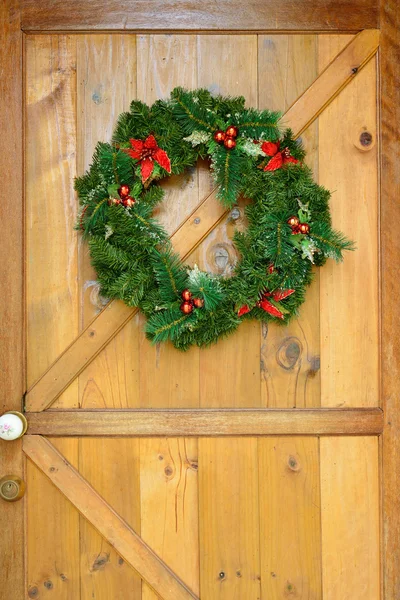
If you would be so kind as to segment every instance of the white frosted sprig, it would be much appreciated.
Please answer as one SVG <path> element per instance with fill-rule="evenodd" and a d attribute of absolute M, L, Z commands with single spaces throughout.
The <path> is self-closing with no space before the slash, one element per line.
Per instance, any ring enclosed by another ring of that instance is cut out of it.
<path fill-rule="evenodd" d="M 207 143 L 209 142 L 211 138 L 211 134 L 206 132 L 195 130 L 190 136 L 183 138 L 184 140 L 192 144 L 193 147 L 203 143 Z"/>

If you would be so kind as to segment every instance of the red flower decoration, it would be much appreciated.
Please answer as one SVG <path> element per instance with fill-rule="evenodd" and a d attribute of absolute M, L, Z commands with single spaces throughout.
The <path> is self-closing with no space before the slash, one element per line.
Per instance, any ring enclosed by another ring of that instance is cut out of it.
<path fill-rule="evenodd" d="M 264 171 L 274 171 L 280 168 L 285 164 L 290 163 L 298 163 L 299 161 L 290 155 L 290 151 L 287 147 L 280 151 L 280 143 L 279 141 L 275 143 L 266 141 L 261 146 L 261 150 L 268 156 L 272 157 L 268 164 L 264 167 Z"/>
<path fill-rule="evenodd" d="M 256 305 L 264 310 L 272 316 L 283 319 L 284 315 L 277 307 L 270 302 L 267 298 L 272 297 L 275 302 L 279 302 L 284 299 L 293 294 L 296 291 L 293 289 L 279 289 L 272 292 L 264 292 L 261 300 Z M 238 314 L 239 317 L 251 311 L 251 309 L 248 305 L 244 305 L 239 309 Z"/>
<path fill-rule="evenodd" d="M 170 160 L 166 152 L 159 147 L 155 138 L 153 135 L 149 135 L 145 140 L 130 139 L 131 149 L 125 149 L 124 151 L 128 153 L 133 159 L 137 159 L 141 166 L 142 183 L 143 183 L 149 178 L 153 171 L 154 167 L 154 160 L 169 173 L 171 173 L 171 165 Z"/>

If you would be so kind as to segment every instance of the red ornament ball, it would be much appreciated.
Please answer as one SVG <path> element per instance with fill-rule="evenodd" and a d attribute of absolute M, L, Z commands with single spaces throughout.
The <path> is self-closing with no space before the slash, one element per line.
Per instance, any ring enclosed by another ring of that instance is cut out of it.
<path fill-rule="evenodd" d="M 233 149 L 236 147 L 236 142 L 234 138 L 230 137 L 226 137 L 224 141 L 224 145 L 228 150 Z"/>
<path fill-rule="evenodd" d="M 306 235 L 307 234 L 310 232 L 310 228 L 309 224 L 305 223 L 300 223 L 298 227 L 299 231 L 299 233 Z"/>
<path fill-rule="evenodd" d="M 130 196 L 128 196 L 123 199 L 123 205 L 126 207 L 131 207 L 135 204 L 136 200 L 132 197 Z"/>
<path fill-rule="evenodd" d="M 185 301 L 180 305 L 180 309 L 183 313 L 187 315 L 191 313 L 193 310 L 193 303 L 189 301 L 190 302 Z"/>
<path fill-rule="evenodd" d="M 228 137 L 236 138 L 238 134 L 238 129 L 236 126 L 232 125 L 231 125 L 227 127 L 226 132 L 225 132 Z"/>
<path fill-rule="evenodd" d="M 275 272 L 275 268 L 273 264 L 271 264 L 270 266 L 269 264 L 268 270 L 269 274 L 271 274 Z"/>
<path fill-rule="evenodd" d="M 187 302 L 191 301 L 192 295 L 189 289 L 184 289 L 181 295 L 181 296 L 184 301 Z"/>
<path fill-rule="evenodd" d="M 128 196 L 130 192 L 130 188 L 128 185 L 124 184 L 122 184 L 118 190 L 118 193 L 121 198 L 127 197 Z"/>
<path fill-rule="evenodd" d="M 300 222 L 299 218 L 296 216 L 291 216 L 287 221 L 291 228 L 296 228 L 299 226 Z"/>
<path fill-rule="evenodd" d="M 117 205 L 121 203 L 121 199 L 119 198 L 110 198 L 109 200 L 109 204 L 112 205 Z"/>
<path fill-rule="evenodd" d="M 221 144 L 224 142 L 226 135 L 222 130 L 219 130 L 214 133 L 214 139 L 217 143 Z"/>
<path fill-rule="evenodd" d="M 201 298 L 194 298 L 193 301 L 193 305 L 197 308 L 202 308 L 204 305 L 204 300 Z"/>

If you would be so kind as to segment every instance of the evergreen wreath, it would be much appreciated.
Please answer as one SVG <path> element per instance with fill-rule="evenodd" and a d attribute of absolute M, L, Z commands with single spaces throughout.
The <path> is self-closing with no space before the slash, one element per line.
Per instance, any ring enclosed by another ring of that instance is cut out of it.
<path fill-rule="evenodd" d="M 244 318 L 287 323 L 304 301 L 306 288 L 312 281 L 312 265 L 322 266 L 329 257 L 341 262 L 343 250 L 353 249 L 353 243 L 342 234 L 332 229 L 329 208 L 330 193 L 313 181 L 311 171 L 303 162 L 305 152 L 289 130 L 282 132 L 278 125 L 280 113 L 245 108 L 245 98 L 216 96 L 204 89 L 189 91 L 176 87 L 167 101 L 159 100 L 150 107 L 136 99 L 131 103 L 130 112 L 120 114 L 111 144 L 98 142 L 90 169 L 74 182 L 81 204 L 77 226 L 88 240 L 92 263 L 98 275 L 102 295 L 123 300 L 128 305 L 138 307 L 147 316 L 146 335 L 155 343 L 171 340 L 178 349 L 187 350 L 191 345 L 206 346 L 235 330 Z M 164 193 L 158 182 L 172 174 L 181 174 L 200 158 L 209 158 L 220 201 L 228 208 L 233 207 L 241 194 L 252 201 L 246 208 L 248 229 L 234 234 L 234 242 L 240 255 L 232 276 L 227 278 L 185 266 L 172 248 L 166 231 L 152 216 L 153 209 L 163 199 Z"/>

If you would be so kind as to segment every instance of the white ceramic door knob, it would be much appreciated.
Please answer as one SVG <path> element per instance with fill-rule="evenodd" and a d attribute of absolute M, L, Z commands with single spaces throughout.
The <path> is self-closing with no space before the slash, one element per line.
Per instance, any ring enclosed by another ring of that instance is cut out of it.
<path fill-rule="evenodd" d="M 26 419 L 23 414 L 16 412 L 8 412 L 4 414 L 0 417 L 0 438 L 7 441 L 11 441 L 19 438 L 23 436 L 27 429 L 27 423 Z"/>

